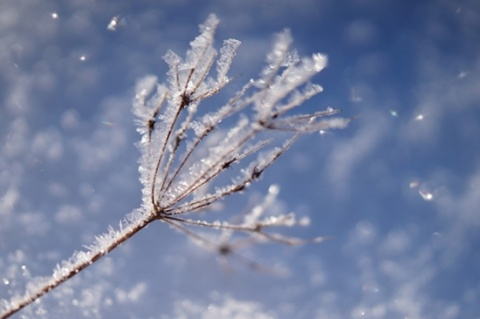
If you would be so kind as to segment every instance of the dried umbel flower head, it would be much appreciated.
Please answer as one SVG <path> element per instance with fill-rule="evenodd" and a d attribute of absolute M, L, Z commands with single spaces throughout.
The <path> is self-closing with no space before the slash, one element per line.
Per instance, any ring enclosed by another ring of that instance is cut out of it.
<path fill-rule="evenodd" d="M 272 186 L 263 201 L 235 221 L 227 219 L 215 221 L 204 220 L 199 214 L 226 197 L 245 190 L 303 134 L 345 127 L 349 120 L 340 118 L 324 118 L 339 112 L 331 108 L 308 114 L 299 113 L 296 109 L 309 99 L 322 91 L 321 87 L 308 81 L 326 66 L 327 58 L 319 53 L 301 59 L 291 48 L 292 39 L 288 30 L 276 35 L 271 52 L 267 56 L 267 65 L 256 79 L 249 80 L 243 87 L 222 105 L 209 105 L 209 99 L 221 91 L 231 80 L 227 74 L 241 42 L 232 39 L 224 41 L 219 53 L 212 44 L 219 20 L 212 14 L 200 28 L 200 34 L 191 43 L 184 59 L 170 51 L 164 57 L 169 67 L 167 84 L 156 84 L 156 77 L 148 76 L 138 82 L 133 108 L 141 139 L 138 145 L 141 155 L 139 162 L 140 180 L 143 185 L 142 206 L 126 216 L 117 229 L 110 227 L 108 232 L 98 236 L 86 251 L 75 252 L 73 256 L 57 265 L 51 277 L 37 278 L 29 284 L 24 295 L 14 296 L 8 301 L 2 301 L 3 308 L 0 318 L 6 318 L 28 305 L 86 268 L 130 238 L 152 222 L 158 220 L 168 224 L 206 246 L 212 247 L 223 256 L 229 256 L 236 247 L 267 242 L 276 242 L 289 245 L 298 245 L 310 242 L 322 242 L 323 237 L 307 240 L 290 237 L 270 231 L 275 228 L 309 224 L 303 218 L 298 222 L 293 213 L 270 215 L 269 209 L 278 196 L 278 186 Z M 223 241 L 213 242 L 193 229 L 192 226 L 221 230 Z M 232 176 L 231 167 L 238 174 L 225 184 L 221 184 L 222 176 L 228 173 Z M 243 238 L 233 238 L 232 233 L 241 233 Z"/>

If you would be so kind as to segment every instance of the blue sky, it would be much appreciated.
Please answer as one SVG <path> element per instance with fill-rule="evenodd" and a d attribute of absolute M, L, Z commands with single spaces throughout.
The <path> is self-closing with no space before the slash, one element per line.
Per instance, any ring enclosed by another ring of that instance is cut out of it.
<path fill-rule="evenodd" d="M 201 250 L 183 235 L 158 222 L 101 261 L 21 313 L 27 318 L 109 318 L 446 318 L 476 318 L 480 316 L 480 231 L 480 150 L 476 136 L 480 136 L 480 59 L 480 4 L 475 0 L 399 1 L 364 0 L 174 1 L 20 1 L 6 0 L 0 4 L 0 299 L 23 291 L 26 282 L 37 276 L 46 276 L 57 263 L 92 242 L 94 238 L 141 204 L 141 196 L 135 143 L 138 139 L 130 110 L 136 81 L 147 74 L 157 75 L 162 82 L 167 69 L 162 57 L 169 48 L 182 55 L 210 12 L 221 19 L 216 43 L 230 37 L 243 41 L 230 74 L 239 79 L 230 92 L 259 73 L 275 33 L 289 27 L 300 55 L 322 52 L 329 56 L 329 66 L 313 80 L 323 86 L 325 91 L 303 106 L 309 111 L 332 107 L 342 109 L 345 116 L 356 118 L 347 129 L 305 136 L 265 174 L 262 180 L 245 197 L 264 195 L 271 184 L 280 185 L 279 207 L 311 218 L 311 226 L 291 232 L 306 238 L 322 235 L 334 237 L 326 243 L 295 248 L 278 246 L 255 247 L 240 253 L 262 264 L 286 270 L 281 277 L 248 270 L 239 260 L 230 260 L 233 271 L 226 270 L 215 254 Z M 243 200 L 232 199 L 227 207 L 234 210 Z M 119 23 L 112 31 L 107 27 L 115 17 Z"/>

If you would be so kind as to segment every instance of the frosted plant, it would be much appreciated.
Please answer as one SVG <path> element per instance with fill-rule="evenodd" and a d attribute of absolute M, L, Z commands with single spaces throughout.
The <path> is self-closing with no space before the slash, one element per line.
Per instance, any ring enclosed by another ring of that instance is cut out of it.
<path fill-rule="evenodd" d="M 112 226 L 105 234 L 97 236 L 93 244 L 57 265 L 50 277 L 37 278 L 27 285 L 25 294 L 14 296 L 8 301 L 2 301 L 1 318 L 7 318 L 74 276 L 104 256 L 154 221 L 161 221 L 188 235 L 201 244 L 215 248 L 221 256 L 228 256 L 236 247 L 265 242 L 276 242 L 291 245 L 323 241 L 322 237 L 306 240 L 285 236 L 271 229 L 308 224 L 304 219 L 297 221 L 294 214 L 270 214 L 269 209 L 278 194 L 278 186 L 271 186 L 265 200 L 233 222 L 226 218 L 221 221 L 203 220 L 204 212 L 226 197 L 244 191 L 303 134 L 345 127 L 349 120 L 337 118 L 324 119 L 338 112 L 330 108 L 310 114 L 297 113 L 295 109 L 323 89 L 308 81 L 326 66 L 327 58 L 319 53 L 307 58 L 299 58 L 296 52 L 290 50 L 292 40 L 289 31 L 284 31 L 276 36 L 273 47 L 266 60 L 267 65 L 256 80 L 251 80 L 223 105 L 216 107 L 202 102 L 219 93 L 232 80 L 227 75 L 240 42 L 232 39 L 224 41 L 219 53 L 213 47 L 214 34 L 219 20 L 212 14 L 200 28 L 200 35 L 192 41 L 184 59 L 170 51 L 164 57 L 169 67 L 167 84 L 156 84 L 156 78 L 149 76 L 138 82 L 133 108 L 141 139 L 138 145 L 140 152 L 140 180 L 143 185 L 143 198 L 141 207 L 126 216 L 115 230 Z M 223 238 L 220 242 L 211 240 L 191 227 L 199 227 L 222 230 Z M 233 237 L 232 233 L 242 234 L 243 238 Z"/>

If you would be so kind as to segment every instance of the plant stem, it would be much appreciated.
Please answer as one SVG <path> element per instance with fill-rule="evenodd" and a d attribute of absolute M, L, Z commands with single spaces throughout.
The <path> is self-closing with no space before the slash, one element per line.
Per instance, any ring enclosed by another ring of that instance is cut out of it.
<path fill-rule="evenodd" d="M 112 251 L 156 219 L 155 214 L 149 214 L 147 218 L 138 221 L 134 224 L 130 225 L 125 232 L 119 232 L 117 238 L 113 238 L 109 244 L 94 252 L 84 261 L 76 263 L 74 267 L 65 272 L 63 272 L 58 276 L 53 276 L 47 281 L 32 291 L 27 291 L 21 298 L 12 298 L 6 310 L 0 314 L 0 319 L 8 318 L 25 307 L 29 305 L 61 284 L 70 279 Z"/>

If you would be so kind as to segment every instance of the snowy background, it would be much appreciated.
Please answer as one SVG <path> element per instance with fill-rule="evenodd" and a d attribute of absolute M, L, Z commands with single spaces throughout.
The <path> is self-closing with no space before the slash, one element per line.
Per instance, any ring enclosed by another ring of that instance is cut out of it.
<path fill-rule="evenodd" d="M 272 245 L 239 252 L 263 265 L 284 268 L 282 277 L 250 270 L 239 260 L 229 260 L 232 270 L 225 269 L 215 254 L 198 248 L 184 236 L 158 222 L 151 225 L 132 240 L 66 284 L 18 314 L 16 318 L 443 318 L 480 318 L 480 42 L 480 3 L 476 0 L 383 1 L 379 0 L 283 0 L 181 1 L 3 0 L 0 4 L 0 299 L 23 291 L 26 283 L 35 277 L 48 275 L 56 264 L 87 244 L 140 204 L 136 142 L 138 138 L 130 111 L 135 81 L 146 74 L 156 74 L 162 80 L 167 67 L 161 58 L 169 48 L 182 55 L 190 42 L 198 33 L 198 27 L 212 11 L 221 19 L 216 42 L 235 37 L 243 42 L 231 72 L 241 84 L 258 74 L 274 33 L 289 27 L 301 56 L 321 51 L 329 56 L 329 67 L 314 80 L 325 87 L 325 92 L 303 106 L 310 111 L 331 107 L 344 109 L 343 115 L 357 118 L 348 129 L 303 137 L 245 196 L 265 193 L 271 183 L 280 185 L 281 206 L 312 219 L 312 225 L 295 233 L 305 238 L 321 235 L 334 237 L 329 242 L 295 248 Z"/>

